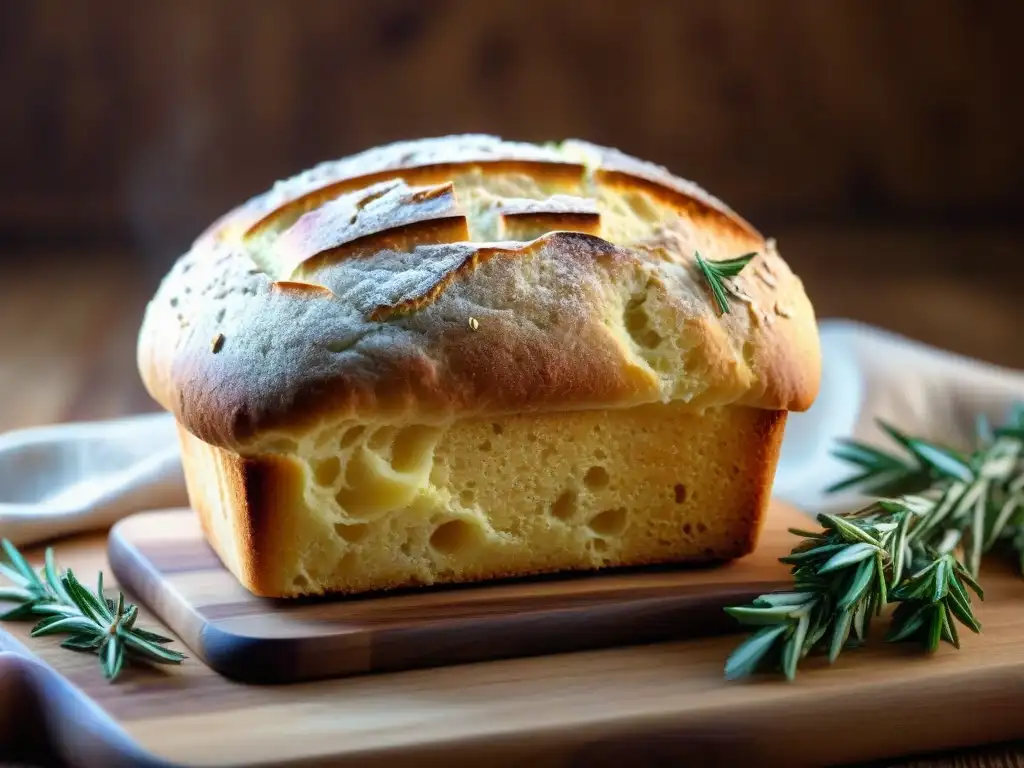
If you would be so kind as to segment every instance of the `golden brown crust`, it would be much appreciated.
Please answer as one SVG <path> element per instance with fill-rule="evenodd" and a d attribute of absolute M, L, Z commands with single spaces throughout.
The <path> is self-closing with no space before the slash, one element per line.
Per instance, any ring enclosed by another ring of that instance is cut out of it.
<path fill-rule="evenodd" d="M 206 232 L 173 268 L 150 303 L 139 339 L 139 367 L 148 391 L 193 434 L 212 444 L 250 453 L 276 434 L 300 435 L 315 423 L 349 417 L 437 422 L 479 414 L 626 407 L 647 402 L 686 401 L 696 408 L 735 403 L 773 410 L 805 410 L 817 394 L 820 358 L 814 313 L 801 284 L 768 241 L 721 203 L 698 188 L 654 166 L 580 141 L 545 148 L 482 137 L 454 137 L 393 145 L 313 169 L 250 201 Z M 732 312 L 720 316 L 694 261 L 695 251 L 714 261 L 757 250 L 758 255 L 733 283 Z"/>
<path fill-rule="evenodd" d="M 206 444 L 179 428 L 184 468 L 190 499 L 199 517 L 204 534 L 224 562 L 246 588 L 260 596 L 281 595 L 280 585 L 291 563 L 290 530 L 299 518 L 294 515 L 294 500 L 301 497 L 305 483 L 301 466 L 292 460 L 273 455 L 250 459 Z"/>

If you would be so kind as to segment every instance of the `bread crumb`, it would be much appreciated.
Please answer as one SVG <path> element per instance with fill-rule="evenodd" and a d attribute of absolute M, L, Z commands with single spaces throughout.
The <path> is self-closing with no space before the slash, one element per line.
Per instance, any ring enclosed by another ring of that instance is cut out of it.
<path fill-rule="evenodd" d="M 218 333 L 213 339 L 211 343 L 211 349 L 212 353 L 216 354 L 222 349 L 224 342 L 225 338 L 222 333 Z"/>

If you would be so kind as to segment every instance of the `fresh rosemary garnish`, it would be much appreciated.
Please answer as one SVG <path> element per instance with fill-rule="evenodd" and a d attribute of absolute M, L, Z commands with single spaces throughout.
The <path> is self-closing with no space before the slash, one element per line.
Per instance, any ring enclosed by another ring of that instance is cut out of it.
<path fill-rule="evenodd" d="M 790 530 L 804 539 L 781 561 L 792 566 L 793 590 L 759 596 L 752 605 L 725 609 L 742 623 L 761 627 L 732 653 L 726 664 L 726 677 L 733 679 L 774 667 L 790 679 L 794 678 L 799 660 L 816 650 L 826 651 L 831 664 L 845 648 L 865 642 L 869 621 L 889 603 L 896 603 L 886 641 L 919 641 L 929 653 L 945 641 L 959 648 L 958 623 L 977 633 L 982 628 L 973 613 L 969 591 L 984 598 L 977 580 L 983 554 L 1004 544 L 1014 551 L 1024 571 L 1024 406 L 1016 405 L 1006 426 L 993 430 L 984 419 L 978 421 L 976 446 L 969 455 L 907 435 L 880 421 L 880 426 L 908 455 L 899 457 L 855 441 L 844 441 L 834 455 L 858 467 L 857 474 L 831 487 L 830 492 L 853 487 L 880 498 L 861 510 L 841 515 L 818 515 L 823 531 Z"/>
<path fill-rule="evenodd" d="M 11 542 L 5 539 L 0 543 L 9 563 L 0 563 L 0 573 L 12 583 L 12 587 L 0 587 L 0 602 L 13 602 L 16 606 L 0 616 L 0 620 L 33 620 L 42 617 L 31 631 L 33 637 L 56 634 L 70 635 L 60 646 L 67 649 L 98 654 L 104 675 L 112 681 L 121 673 L 126 657 L 150 663 L 179 664 L 186 658 L 184 654 L 164 647 L 171 639 L 136 627 L 137 607 L 125 602 L 123 593 L 119 593 L 116 602 L 103 596 L 103 574 L 99 572 L 96 593 L 92 592 L 79 581 L 70 569 L 60 574 L 55 566 L 52 548 L 46 550 L 44 567 L 37 573 Z"/>
<path fill-rule="evenodd" d="M 756 256 L 756 252 L 746 254 L 732 259 L 721 261 L 707 261 L 696 251 L 696 263 L 700 271 L 710 288 L 721 315 L 729 312 L 730 308 L 725 280 L 734 277 L 739 274 L 748 263 Z"/>

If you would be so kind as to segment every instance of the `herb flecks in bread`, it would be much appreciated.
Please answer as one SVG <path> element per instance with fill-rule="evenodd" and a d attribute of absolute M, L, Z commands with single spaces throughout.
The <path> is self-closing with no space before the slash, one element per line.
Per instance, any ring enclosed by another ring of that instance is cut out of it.
<path fill-rule="evenodd" d="M 545 449 L 558 454 L 571 450 L 560 438 L 584 412 L 608 412 L 624 440 L 648 424 L 646 407 L 690 425 L 694 433 L 662 433 L 674 446 L 703 444 L 705 429 L 755 430 L 763 443 L 734 449 L 736 467 L 756 455 L 759 468 L 747 468 L 768 487 L 786 411 L 807 409 L 818 391 L 820 355 L 814 314 L 801 284 L 772 245 L 719 200 L 659 167 L 581 141 L 539 147 L 476 135 L 398 143 L 320 166 L 281 183 L 219 220 L 175 266 L 147 311 L 139 345 L 140 370 L 152 396 L 174 413 L 197 456 L 190 472 L 227 491 L 209 505 L 226 508 L 205 526 L 242 571 L 273 570 L 269 555 L 253 564 L 262 522 L 256 495 L 301 507 L 293 514 L 342 522 L 355 501 L 344 494 L 372 475 L 388 505 L 381 528 L 428 530 L 457 518 L 480 533 L 484 561 L 498 563 L 494 542 L 547 534 L 503 529 L 486 508 L 478 526 L 456 515 L 455 497 L 431 497 L 433 470 L 396 469 L 387 451 L 320 451 L 347 430 L 421 429 L 443 451 L 481 424 L 504 425 L 509 418 L 554 419 Z M 623 453 L 620 467 L 600 465 L 628 489 L 614 507 L 590 509 L 602 501 L 574 489 L 588 467 L 563 465 L 544 493 L 577 493 L 582 517 L 608 511 L 607 520 L 634 520 L 640 500 Z M 741 300 L 725 313 L 695 254 L 713 266 L 753 251 L 742 274 L 726 278 L 729 294 Z M 500 567 L 502 573 L 603 564 L 564 542 L 567 550 L 550 562 L 524 554 Z M 623 553 L 621 562 L 701 555 L 672 536 L 659 537 L 671 543 Z M 505 496 L 517 515 L 533 514 L 549 505 L 509 475 Z M 452 568 L 433 561 L 404 564 L 392 579 L 450 580 Z M 729 557 L 746 550 L 757 511 L 748 523 L 734 519 L 716 556 Z M 681 524 L 668 468 L 650 503 L 665 496 L 665 525 Z M 337 465 L 330 501 L 320 501 L 309 477 L 330 474 Z M 311 527 L 286 535 L 318 552 Z M 209 340 L 219 333 L 229 340 L 216 355 L 209 354 Z M 710 461 L 682 450 L 675 464 Z M 304 577 L 313 591 L 330 579 L 328 575 Z M 749 487 L 740 505 L 760 504 Z M 339 553 L 355 543 L 338 534 Z M 541 472 L 543 467 L 517 468 L 508 472 Z"/>

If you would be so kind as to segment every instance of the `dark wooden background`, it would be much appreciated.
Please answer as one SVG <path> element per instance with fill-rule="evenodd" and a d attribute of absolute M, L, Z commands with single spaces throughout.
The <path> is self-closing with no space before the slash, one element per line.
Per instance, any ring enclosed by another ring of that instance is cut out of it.
<path fill-rule="evenodd" d="M 536 141 L 577 135 L 657 161 L 706 186 L 779 241 L 783 254 L 802 275 L 820 316 L 856 318 L 989 361 L 1024 369 L 1019 300 L 1024 240 L 1024 59 L 1019 52 L 1024 3 L 1011 0 L 238 0 L 180 0 L 165 2 L 35 0 L 0 3 L 0 357 L 0 384 L 30 377 L 32 394 L 59 386 L 38 405 L 25 404 L 0 428 L 153 408 L 134 374 L 133 342 L 143 305 L 171 262 L 213 218 L 280 178 L 322 160 L 402 138 L 476 130 Z M 87 358 L 87 372 L 68 362 L 69 354 Z"/>
<path fill-rule="evenodd" d="M 61 292 L 93 290 L 105 309 L 104 285 L 116 281 L 121 335 L 133 334 L 143 302 L 174 257 L 217 215 L 280 178 L 317 162 L 394 139 L 479 130 L 525 140 L 581 136 L 657 161 L 711 189 L 780 242 L 784 256 L 802 273 L 821 316 L 852 316 L 994 362 L 1024 368 L 1024 349 L 1015 342 L 1024 202 L 1024 59 L 1018 51 L 1024 4 L 1010 0 L 558 0 L 183 0 L 164 2 L 38 0 L 0 3 L 0 261 L 7 291 L 32 278 Z M 114 353 L 118 377 L 134 379 L 130 356 Z M 57 262 L 82 270 L 49 275 L 38 270 Z M 150 407 L 136 389 L 128 388 L 131 409 Z M 0 356 L 14 354 L 10 338 L 0 340 Z M 54 338 L 46 337 L 42 347 L 57 355 Z"/>
<path fill-rule="evenodd" d="M 1021 102 L 1024 68 L 1019 50 L 1024 4 L 997 0 L 361 0 L 292 3 L 272 0 L 180 0 L 164 3 L 35 1 L 0 5 L 0 63 L 3 115 L 0 185 L 0 233 L 6 241 L 100 240 L 128 245 L 148 259 L 180 250 L 212 217 L 276 179 L 320 160 L 395 139 L 463 131 L 486 131 L 529 140 L 581 135 L 656 160 L 712 189 L 765 228 L 813 224 L 1015 225 L 1024 201 L 1024 137 Z"/>
<path fill-rule="evenodd" d="M 1015 0 L 242 0 L 133 1 L 11 0 L 0 3 L 0 398 L 0 430 L 72 419 L 102 418 L 155 408 L 140 387 L 134 366 L 134 341 L 143 304 L 170 263 L 217 214 L 282 177 L 321 160 L 400 138 L 480 130 L 522 139 L 587 138 L 657 161 L 709 188 L 773 236 L 804 280 L 821 317 L 854 317 L 993 362 L 1024 369 L 1020 304 L 1024 243 L 1024 57 L 1019 53 L 1024 4 Z M 1019 765 L 1024 748 L 1014 745 L 958 757 L 958 765 Z M 950 756 L 919 765 L 953 765 Z"/>

